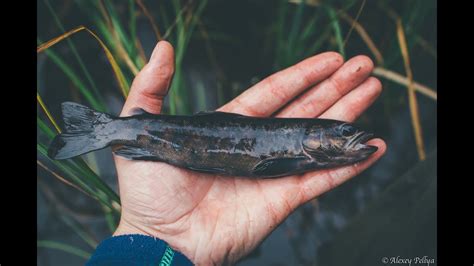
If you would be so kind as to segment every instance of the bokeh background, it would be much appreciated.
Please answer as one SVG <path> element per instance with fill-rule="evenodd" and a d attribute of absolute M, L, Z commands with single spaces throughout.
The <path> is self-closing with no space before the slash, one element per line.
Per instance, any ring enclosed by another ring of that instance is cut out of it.
<path fill-rule="evenodd" d="M 38 101 L 37 130 L 37 227 L 38 265 L 83 265 L 98 243 L 112 233 L 117 225 L 120 209 L 115 170 L 109 148 L 68 161 L 52 161 L 45 156 L 48 144 L 61 127 L 60 102 L 75 101 L 115 115 L 119 113 L 134 76 L 144 66 L 157 40 L 166 39 L 174 45 L 176 56 L 176 72 L 163 112 L 171 114 L 190 114 L 198 111 L 215 109 L 272 73 L 312 55 L 329 50 L 339 52 L 347 59 L 361 53 L 372 58 L 376 66 L 373 74 L 382 81 L 384 89 L 379 99 L 356 123 L 375 132 L 388 143 L 387 153 L 378 163 L 354 179 L 299 208 L 282 224 L 248 257 L 238 265 L 382 265 L 383 257 L 426 258 L 436 259 L 437 69 L 437 2 L 432 0 L 411 1 L 407 0 L 343 0 L 337 1 L 311 0 L 261 1 L 175 0 L 165 1 L 143 0 L 37 0 L 37 95 Z"/>

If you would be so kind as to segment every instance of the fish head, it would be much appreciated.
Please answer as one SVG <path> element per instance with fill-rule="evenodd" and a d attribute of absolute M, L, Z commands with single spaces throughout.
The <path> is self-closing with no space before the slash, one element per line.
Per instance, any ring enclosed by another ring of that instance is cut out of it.
<path fill-rule="evenodd" d="M 349 164 L 361 161 L 365 159 L 379 149 L 375 146 L 365 144 L 368 140 L 372 138 L 373 134 L 365 132 L 348 123 L 334 121 L 325 126 L 319 126 L 311 128 L 307 131 L 303 140 L 303 148 L 319 165 L 329 167 Z"/>

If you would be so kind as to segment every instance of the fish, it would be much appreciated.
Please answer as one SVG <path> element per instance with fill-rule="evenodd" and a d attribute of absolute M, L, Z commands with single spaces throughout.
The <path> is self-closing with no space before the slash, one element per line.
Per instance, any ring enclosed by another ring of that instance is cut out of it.
<path fill-rule="evenodd" d="M 114 154 L 129 160 L 157 161 L 198 172 L 228 176 L 237 176 L 251 178 L 273 178 L 299 174 L 320 169 L 332 168 L 356 163 L 366 159 L 377 150 L 376 146 L 365 144 L 374 135 L 359 129 L 351 123 L 331 119 L 301 118 L 253 117 L 234 113 L 215 111 L 205 111 L 190 115 L 180 115 L 152 114 L 140 109 L 135 110 L 133 115 L 126 117 L 116 117 L 109 114 L 96 111 L 86 106 L 72 102 L 63 102 L 62 107 L 62 115 L 66 131 L 55 136 L 48 149 L 48 157 L 57 160 L 68 159 L 111 146 Z"/>

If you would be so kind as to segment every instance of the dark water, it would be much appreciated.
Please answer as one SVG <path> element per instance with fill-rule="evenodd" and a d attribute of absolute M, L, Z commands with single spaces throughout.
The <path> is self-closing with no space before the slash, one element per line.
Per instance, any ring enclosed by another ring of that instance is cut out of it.
<path fill-rule="evenodd" d="M 362 219 L 369 208 L 377 202 L 383 202 L 387 189 L 409 170 L 417 165 L 418 160 L 408 104 L 406 88 L 384 80 L 384 90 L 378 101 L 358 121 L 380 135 L 387 143 L 388 149 L 384 157 L 368 170 L 334 190 L 299 208 L 265 240 L 259 248 L 238 265 L 330 265 L 331 258 L 321 261 L 322 252 L 340 244 L 341 239 L 356 217 Z M 198 39 L 192 42 L 185 60 L 184 70 L 190 98 L 195 100 L 192 111 L 211 110 L 219 106 L 219 97 L 216 92 L 218 87 L 223 87 L 224 99 L 231 97 L 274 71 L 272 55 L 265 51 L 265 43 L 262 36 L 271 19 L 272 11 L 264 12 L 266 5 L 239 2 L 230 7 L 218 2 L 211 2 L 207 11 L 206 21 L 212 26 L 210 30 L 222 31 L 232 38 L 230 42 L 216 41 L 212 43 L 219 66 L 213 65 L 203 51 L 204 42 Z M 103 212 L 97 203 L 76 190 L 59 182 L 53 177 L 38 169 L 38 239 L 52 239 L 92 252 L 91 248 L 72 231 L 59 217 L 61 213 L 68 213 L 74 216 L 99 242 L 111 234 L 104 220 Z M 81 45 L 83 39 L 78 38 L 76 43 L 78 50 L 100 87 L 107 92 L 107 104 L 112 113 L 118 114 L 123 100 L 113 92 L 116 88 L 112 75 L 103 75 L 110 71 L 102 53 L 88 41 Z M 62 73 L 46 57 L 38 56 L 38 81 L 40 92 L 48 102 L 53 113 L 58 114 L 60 101 L 71 100 L 67 87 L 72 87 Z M 436 153 L 437 131 L 437 115 L 436 102 L 418 94 L 418 100 L 427 154 Z M 436 61 L 426 59 L 426 54 L 414 52 L 412 60 L 414 76 L 417 81 L 436 89 Z M 110 150 L 106 149 L 87 156 L 92 161 L 96 160 L 97 173 L 117 192 L 116 177 Z M 38 265 L 82 265 L 85 260 L 63 252 L 47 249 L 38 249 Z M 145 21 L 139 21 L 138 35 L 142 41 L 146 55 L 150 54 L 155 42 L 153 35 Z M 39 27 L 44 30 L 38 32 L 45 40 L 54 36 L 54 24 L 46 18 Z M 363 254 L 367 248 L 363 238 L 351 239 L 352 234 L 347 233 L 347 242 L 354 243 L 354 252 Z M 378 13 L 370 14 L 370 5 L 361 17 L 362 21 L 378 21 Z M 436 18 L 431 15 L 424 24 L 430 32 Z M 435 207 L 435 199 L 423 200 L 420 194 L 420 200 L 429 208 Z M 425 245 L 419 252 L 430 251 L 437 244 L 433 241 Z M 67 20 L 70 25 L 81 22 L 82 17 L 78 15 Z M 354 45 L 348 52 L 348 56 L 358 54 L 357 39 Z M 403 73 L 401 60 L 391 67 L 395 71 Z M 417 225 L 415 221 L 398 230 L 409 231 Z M 63 54 L 70 54 L 67 45 L 57 48 Z M 371 219 L 363 222 L 369 227 L 378 228 Z M 389 208 L 409 210 L 410 206 L 395 206 Z M 416 197 L 411 194 L 398 193 L 397 197 Z M 39 18 L 48 13 L 39 6 Z M 380 265 L 380 258 L 374 258 L 373 265 Z M 418 183 L 413 180 L 412 187 L 417 189 Z M 96 55 L 101 55 L 98 64 Z M 198 96 L 205 99 L 197 101 Z M 400 242 L 393 245 L 405 245 Z M 416 174 L 423 176 L 423 171 Z M 437 254 L 420 254 L 433 256 Z M 381 228 L 380 234 L 385 234 Z"/>

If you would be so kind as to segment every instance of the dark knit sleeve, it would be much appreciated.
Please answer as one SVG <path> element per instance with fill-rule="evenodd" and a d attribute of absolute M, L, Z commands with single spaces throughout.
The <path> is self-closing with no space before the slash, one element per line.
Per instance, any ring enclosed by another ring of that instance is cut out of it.
<path fill-rule="evenodd" d="M 98 245 L 94 253 L 86 264 L 88 266 L 98 266 L 113 265 L 117 266 L 128 265 L 158 265 L 163 266 L 171 265 L 188 266 L 194 264 L 182 254 L 171 249 L 167 244 L 167 243 L 159 239 L 143 235 L 134 234 L 132 235 L 124 235 L 112 237 L 106 239 Z"/>

